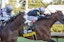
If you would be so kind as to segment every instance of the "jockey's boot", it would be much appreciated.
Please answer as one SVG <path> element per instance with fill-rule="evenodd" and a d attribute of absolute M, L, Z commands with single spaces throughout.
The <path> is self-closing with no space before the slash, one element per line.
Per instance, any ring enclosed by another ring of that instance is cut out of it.
<path fill-rule="evenodd" d="M 29 25 L 28 30 L 32 30 L 32 26 L 30 26 Z"/>
<path fill-rule="evenodd" d="M 34 22 L 33 20 L 28 24 L 30 24 L 28 28 L 28 30 L 32 30 Z"/>
<path fill-rule="evenodd" d="M 33 31 L 32 28 L 32 26 L 28 27 L 28 31 L 27 29 L 28 33 L 29 33 Z"/>

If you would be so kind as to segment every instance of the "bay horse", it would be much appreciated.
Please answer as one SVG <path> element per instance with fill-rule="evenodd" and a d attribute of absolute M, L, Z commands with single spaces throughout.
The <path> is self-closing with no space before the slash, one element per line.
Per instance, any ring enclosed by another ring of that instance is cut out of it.
<path fill-rule="evenodd" d="M 23 17 L 24 13 L 23 11 L 20 15 L 19 13 L 14 20 L 6 25 L 5 24 L 5 28 L 4 26 L 3 28 L 0 32 L 0 34 L 1 42 L 17 42 L 18 35 L 19 25 L 20 27 L 22 23 L 23 24 L 25 20 L 24 19 Z"/>
<path fill-rule="evenodd" d="M 49 42 L 55 42 L 55 41 L 51 39 L 51 34 L 50 30 L 53 24 L 57 21 L 62 22 L 60 23 L 64 24 L 64 17 L 62 12 L 60 11 L 56 11 L 58 12 L 52 13 L 51 12 L 50 19 L 43 19 L 39 20 L 36 22 L 36 26 L 34 30 L 36 33 L 37 40 L 43 40 Z M 22 28 L 24 27 L 20 26 L 19 34 L 22 35 L 23 33 L 22 32 Z M 25 37 L 25 38 L 33 40 L 33 38 L 31 37 Z M 21 13 L 20 12 L 20 14 L 21 14 Z"/>

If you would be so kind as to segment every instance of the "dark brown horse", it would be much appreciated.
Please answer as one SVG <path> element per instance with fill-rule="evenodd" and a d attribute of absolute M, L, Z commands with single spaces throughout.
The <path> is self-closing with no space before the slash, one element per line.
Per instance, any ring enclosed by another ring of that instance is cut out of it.
<path fill-rule="evenodd" d="M 14 20 L 14 21 L 11 22 L 6 25 L 2 31 L 0 31 L 1 42 L 17 42 L 18 35 L 19 25 L 20 27 L 22 23 L 23 24 L 25 20 L 24 19 L 23 17 L 24 13 L 20 13 L 22 14 L 18 14 Z"/>
<path fill-rule="evenodd" d="M 52 40 L 51 39 L 51 34 L 50 30 L 53 24 L 57 21 L 62 22 L 60 23 L 64 23 L 63 19 L 64 21 L 64 18 L 63 13 L 60 11 L 58 11 L 54 13 L 51 13 L 50 19 L 42 19 L 36 22 L 36 28 L 34 29 L 37 35 L 36 34 L 37 40 L 43 40 L 49 42 L 56 42 Z M 22 26 L 20 26 L 20 30 L 19 31 L 21 36 L 22 34 Z M 34 39 L 31 37 L 26 37 L 26 38 L 30 39 Z"/>

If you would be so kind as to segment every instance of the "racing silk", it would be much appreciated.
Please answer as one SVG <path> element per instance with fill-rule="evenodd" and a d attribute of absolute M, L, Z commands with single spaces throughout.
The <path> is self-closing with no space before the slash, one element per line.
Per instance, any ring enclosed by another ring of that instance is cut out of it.
<path fill-rule="evenodd" d="M 6 8 L 2 8 L 2 12 L 6 11 Z"/>
<path fill-rule="evenodd" d="M 34 21 L 34 22 L 38 20 L 38 17 L 36 17 L 40 15 L 39 10 L 35 9 L 36 10 L 32 10 L 28 12 L 28 13 L 24 15 L 25 20 L 26 18 L 25 25 L 27 22 L 29 26 L 31 26 L 31 22 Z"/>
<path fill-rule="evenodd" d="M 29 16 L 39 16 L 40 15 L 39 10 L 35 9 L 35 10 L 30 11 L 26 14 Z"/>
<path fill-rule="evenodd" d="M 6 13 L 8 12 L 4 11 L 2 13 L 2 17 L 1 15 L 0 20 L 8 21 L 10 18 L 11 17 L 12 17 L 11 13 Z M 10 15 L 9 16 L 9 14 L 10 14 Z"/>

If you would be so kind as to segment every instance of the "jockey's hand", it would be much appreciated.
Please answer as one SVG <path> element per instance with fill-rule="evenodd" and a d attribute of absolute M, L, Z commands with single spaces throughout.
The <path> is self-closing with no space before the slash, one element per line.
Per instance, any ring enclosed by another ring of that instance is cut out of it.
<path fill-rule="evenodd" d="M 47 17 L 51 15 L 46 14 L 45 16 Z"/>
<path fill-rule="evenodd" d="M 45 15 L 45 18 L 46 16 L 49 20 L 51 15 L 47 15 L 49 14 Z"/>
<path fill-rule="evenodd" d="M 50 17 L 43 16 L 39 16 L 38 20 L 39 19 L 50 19 Z"/>

